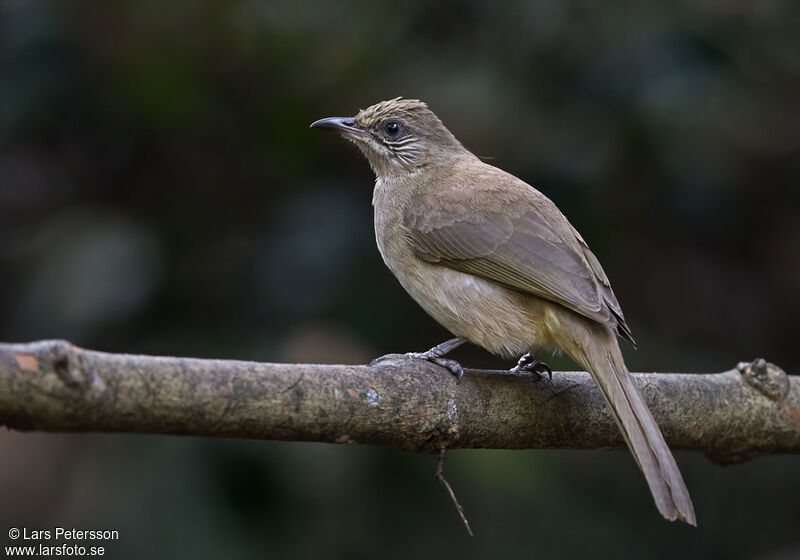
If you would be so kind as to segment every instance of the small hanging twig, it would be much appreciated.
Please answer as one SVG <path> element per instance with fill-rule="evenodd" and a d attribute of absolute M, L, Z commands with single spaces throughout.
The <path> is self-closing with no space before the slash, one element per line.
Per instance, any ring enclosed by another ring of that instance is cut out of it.
<path fill-rule="evenodd" d="M 464 511 L 457 498 L 452 488 L 444 475 L 443 471 L 446 448 L 442 447 L 438 455 L 438 461 L 435 476 L 444 486 L 449 494 L 452 501 L 455 506 L 460 517 L 463 522 L 467 532 L 470 536 L 474 536 L 469 523 L 465 516 Z"/>

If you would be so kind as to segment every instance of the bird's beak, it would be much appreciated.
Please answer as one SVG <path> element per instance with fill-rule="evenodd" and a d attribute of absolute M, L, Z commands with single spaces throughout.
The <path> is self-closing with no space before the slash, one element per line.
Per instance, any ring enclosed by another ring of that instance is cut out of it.
<path fill-rule="evenodd" d="M 357 125 L 352 117 L 330 117 L 315 121 L 309 127 L 316 128 L 327 129 L 344 136 L 349 136 L 356 137 L 366 135 L 366 132 Z"/>

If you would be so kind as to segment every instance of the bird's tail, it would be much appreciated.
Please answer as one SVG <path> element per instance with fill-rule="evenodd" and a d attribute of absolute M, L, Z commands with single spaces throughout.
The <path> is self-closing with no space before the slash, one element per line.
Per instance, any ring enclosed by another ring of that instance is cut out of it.
<path fill-rule="evenodd" d="M 582 330 L 569 341 L 561 341 L 564 349 L 590 373 L 601 391 L 629 447 L 645 477 L 660 513 L 669 520 L 681 520 L 696 526 L 696 519 L 691 499 L 675 460 L 657 424 L 627 369 L 616 338 L 610 330 L 602 326 L 588 325 L 582 320 L 576 330 Z"/>

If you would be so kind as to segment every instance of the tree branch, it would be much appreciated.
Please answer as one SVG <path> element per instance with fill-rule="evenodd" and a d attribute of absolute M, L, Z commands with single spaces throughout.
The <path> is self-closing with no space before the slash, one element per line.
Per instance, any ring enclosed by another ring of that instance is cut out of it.
<path fill-rule="evenodd" d="M 281 364 L 113 354 L 80 349 L 64 341 L 43 341 L 26 344 L 0 344 L 0 425 L 19 430 L 129 432 L 344 443 L 378 444 L 434 454 L 445 448 L 622 448 L 623 440 L 591 378 L 584 372 L 555 372 L 552 382 L 531 375 L 469 370 L 460 384 L 444 368 L 398 355 L 372 366 Z M 779 367 L 758 360 L 718 374 L 636 374 L 636 380 L 672 448 L 701 451 L 716 462 L 729 463 L 771 453 L 800 453 L 800 377 L 786 375 Z"/>

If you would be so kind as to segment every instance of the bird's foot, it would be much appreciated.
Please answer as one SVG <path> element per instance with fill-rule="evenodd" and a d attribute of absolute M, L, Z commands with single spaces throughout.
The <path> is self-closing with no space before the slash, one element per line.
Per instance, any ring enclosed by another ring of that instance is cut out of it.
<path fill-rule="evenodd" d="M 449 370 L 456 378 L 458 383 L 463 378 L 464 372 L 464 368 L 455 360 L 444 358 L 443 356 L 466 342 L 466 338 L 458 337 L 446 341 L 422 353 L 412 352 L 407 354 L 408 356 L 426 360 L 441 366 Z"/>
<path fill-rule="evenodd" d="M 429 352 L 411 352 L 404 354 L 407 356 L 428 361 L 448 369 L 456 378 L 458 383 L 464 376 L 464 368 L 455 360 L 429 354 Z"/>
<path fill-rule="evenodd" d="M 534 355 L 530 353 L 526 353 L 518 361 L 517 365 L 510 369 L 509 371 L 513 373 L 530 372 L 537 374 L 541 377 L 546 373 L 552 382 L 552 370 L 547 363 L 536 360 Z"/>
<path fill-rule="evenodd" d="M 425 352 L 411 352 L 401 355 L 404 356 L 429 361 L 447 369 L 457 378 L 457 382 L 463 378 L 464 373 L 464 369 L 457 361 L 442 357 L 447 353 L 465 343 L 466 339 L 458 337 L 444 342 L 432 348 Z M 386 359 L 397 356 L 396 354 L 390 354 L 373 360 L 371 364 L 375 364 Z"/>

